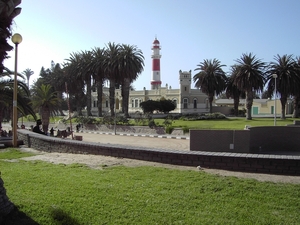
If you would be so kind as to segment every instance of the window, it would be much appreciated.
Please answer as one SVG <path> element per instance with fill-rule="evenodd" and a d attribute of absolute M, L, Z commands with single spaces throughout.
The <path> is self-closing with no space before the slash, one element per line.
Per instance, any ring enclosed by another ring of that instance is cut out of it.
<path fill-rule="evenodd" d="M 108 100 L 106 100 L 105 106 L 108 108 Z"/>
<path fill-rule="evenodd" d="M 93 107 L 97 107 L 98 106 L 97 101 L 93 101 Z"/>
<path fill-rule="evenodd" d="M 188 100 L 189 99 L 185 98 L 183 100 L 183 108 L 186 109 L 188 108 Z"/>
<path fill-rule="evenodd" d="M 139 100 L 137 99 L 135 99 L 134 107 L 137 108 L 139 107 Z"/>
<path fill-rule="evenodd" d="M 193 104 L 195 110 L 197 107 L 197 100 L 196 97 L 193 101 Z"/>

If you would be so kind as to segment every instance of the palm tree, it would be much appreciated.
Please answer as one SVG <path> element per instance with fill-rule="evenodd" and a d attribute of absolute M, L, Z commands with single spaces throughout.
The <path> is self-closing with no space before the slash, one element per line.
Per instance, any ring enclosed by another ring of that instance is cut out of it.
<path fill-rule="evenodd" d="M 87 116 L 91 116 L 92 115 L 91 110 L 91 90 L 92 92 L 91 85 L 91 80 L 93 72 L 91 65 L 93 59 L 92 58 L 93 56 L 91 51 L 82 51 L 81 54 L 81 59 L 79 65 L 79 71 L 78 71 L 80 75 L 84 81 L 86 85 L 86 89 L 87 107 Z"/>
<path fill-rule="evenodd" d="M 13 73 L 11 74 L 15 73 L 5 68 L 3 69 L 7 71 L 4 73 L 0 74 L 0 127 L 4 117 L 8 119 L 11 117 L 12 104 L 13 100 L 13 90 L 14 80 L 10 79 L 5 79 L 8 73 Z M 30 99 L 30 95 L 29 90 L 25 83 L 18 81 L 17 83 L 18 87 L 17 96 L 17 102 L 18 110 L 23 116 L 31 114 L 35 119 L 35 114 L 33 110 L 29 104 Z"/>
<path fill-rule="evenodd" d="M 197 70 L 201 71 L 194 75 L 193 79 L 195 83 L 195 86 L 201 89 L 203 93 L 207 94 L 210 106 L 210 113 L 212 113 L 212 103 L 215 95 L 219 95 L 220 94 L 225 90 L 226 86 L 226 82 L 227 78 L 224 71 L 222 69 L 223 66 L 220 61 L 216 59 L 210 60 L 205 59 L 204 61 L 197 65 L 199 67 L 195 69 L 195 71 Z"/>
<path fill-rule="evenodd" d="M 29 84 L 30 76 L 34 74 L 34 72 L 30 69 L 28 68 L 21 73 L 24 74 L 26 76 L 27 80 L 27 85 L 29 89 Z"/>
<path fill-rule="evenodd" d="M 33 95 L 32 100 L 31 102 L 34 109 L 40 112 L 42 123 L 43 131 L 46 133 L 48 130 L 51 115 L 55 115 L 58 111 L 61 101 L 57 96 L 57 92 L 54 91 L 53 87 L 48 84 L 46 85 L 42 84 L 41 86 L 36 89 L 33 89 Z"/>
<path fill-rule="evenodd" d="M 97 47 L 92 50 L 93 57 L 92 60 L 91 65 L 93 72 L 93 77 L 95 81 L 95 84 L 97 88 L 97 92 L 98 110 L 98 116 L 101 117 L 102 115 L 102 104 L 103 88 L 103 84 L 106 78 L 105 76 L 104 65 L 103 67 L 105 56 L 105 50 L 106 49 Z"/>
<path fill-rule="evenodd" d="M 136 46 L 123 44 L 121 47 L 120 56 L 119 58 L 120 62 L 120 73 L 123 79 L 121 85 L 122 89 L 123 107 L 124 116 L 129 117 L 128 109 L 129 101 L 130 84 L 137 79 L 139 74 L 143 71 L 144 61 L 144 59 L 142 51 L 136 47 Z"/>
<path fill-rule="evenodd" d="M 294 91 L 294 99 L 293 103 L 294 103 L 293 107 L 294 109 L 293 114 L 293 118 L 298 118 L 299 116 L 300 99 L 300 87 L 299 89 L 300 82 L 299 77 L 300 79 L 300 57 L 296 57 L 296 65 L 295 63 L 297 79 L 295 80 L 296 86 L 295 90 Z M 298 83 L 298 87 L 297 85 Z"/>
<path fill-rule="evenodd" d="M 239 115 L 238 106 L 239 106 L 240 98 L 243 94 L 244 93 L 240 90 L 238 88 L 234 83 L 235 78 L 236 74 L 236 66 L 232 66 L 231 69 L 231 75 L 228 79 L 228 81 L 226 87 L 226 97 L 228 98 L 232 98 L 234 101 L 234 115 L 237 116 Z"/>
<path fill-rule="evenodd" d="M 275 61 L 270 63 L 267 73 L 268 74 L 267 78 L 268 86 L 267 88 L 269 93 L 273 93 L 275 88 L 275 78 L 272 76 L 275 74 L 277 75 L 276 82 L 276 91 L 280 94 L 281 108 L 281 119 L 285 119 L 285 110 L 288 97 L 296 93 L 296 90 L 298 90 L 300 85 L 299 80 L 297 73 L 296 61 L 294 59 L 292 55 L 285 55 L 281 56 L 277 54 L 274 58 Z"/>
<path fill-rule="evenodd" d="M 106 50 L 104 54 L 105 58 L 103 63 L 103 67 L 109 81 L 109 88 L 110 108 L 111 116 L 114 116 L 115 112 L 114 108 L 115 104 L 115 89 L 116 89 L 118 85 L 122 83 L 122 80 L 120 74 L 120 65 L 119 61 L 120 53 L 120 45 L 118 44 L 113 43 L 109 42 L 106 47 Z"/>
<path fill-rule="evenodd" d="M 8 0 L 4 1 L 1 1 L 0 4 L 0 59 L 0 74 L 2 74 L 4 70 L 3 60 L 7 58 L 7 51 L 10 51 L 14 48 L 8 44 L 7 39 L 11 37 L 11 26 L 14 18 L 21 13 L 21 8 L 17 7 L 21 2 L 21 0 Z M 3 180 L 0 178 L 0 199 L 2 200 L 0 203 L 0 215 L 6 215 L 11 212 L 14 208 L 14 206 L 9 200 L 6 194 L 6 191 L 3 184 Z"/>
<path fill-rule="evenodd" d="M 261 61 L 262 60 L 256 58 L 256 56 L 250 53 L 248 54 L 242 54 L 241 58 L 236 60 L 237 64 L 236 65 L 236 71 L 233 84 L 234 83 L 237 87 L 238 89 L 245 92 L 246 94 L 246 104 L 247 116 L 247 120 L 251 120 L 252 119 L 251 108 L 252 110 L 253 99 L 256 93 L 261 92 L 263 89 L 265 81 L 264 72 L 265 67 L 265 63 Z"/>
<path fill-rule="evenodd" d="M 70 100 L 74 98 L 76 106 L 75 107 L 78 115 L 82 117 L 82 109 L 86 104 L 86 97 L 84 91 L 84 81 L 78 69 L 80 67 L 81 59 L 81 55 L 78 53 L 72 53 L 68 59 L 66 59 L 66 62 L 64 66 L 64 74 L 68 87 L 69 94 L 70 96 Z"/>

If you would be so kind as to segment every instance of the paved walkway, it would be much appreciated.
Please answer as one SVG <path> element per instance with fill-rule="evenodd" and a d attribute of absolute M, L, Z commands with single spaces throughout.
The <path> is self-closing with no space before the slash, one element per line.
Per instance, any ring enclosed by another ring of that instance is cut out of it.
<path fill-rule="evenodd" d="M 112 133 L 90 132 L 74 132 L 74 135 L 78 136 L 82 136 L 84 142 L 93 142 L 107 144 L 120 144 L 128 146 L 137 146 L 142 147 L 159 149 L 178 150 L 185 150 L 190 151 L 190 143 L 189 138 L 182 137 L 178 137 L 166 135 L 161 135 L 163 136 L 158 135 L 136 134 L 124 134 L 122 133 L 115 135 Z"/>

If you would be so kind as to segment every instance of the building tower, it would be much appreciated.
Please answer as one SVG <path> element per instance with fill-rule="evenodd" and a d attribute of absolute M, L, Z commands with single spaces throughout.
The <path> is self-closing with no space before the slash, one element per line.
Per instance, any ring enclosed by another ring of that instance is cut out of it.
<path fill-rule="evenodd" d="M 161 59 L 160 50 L 160 42 L 159 42 L 156 37 L 153 43 L 152 50 L 152 56 L 151 54 L 152 60 L 152 73 L 151 86 L 151 90 L 157 89 L 161 87 L 160 72 L 160 57 Z"/>

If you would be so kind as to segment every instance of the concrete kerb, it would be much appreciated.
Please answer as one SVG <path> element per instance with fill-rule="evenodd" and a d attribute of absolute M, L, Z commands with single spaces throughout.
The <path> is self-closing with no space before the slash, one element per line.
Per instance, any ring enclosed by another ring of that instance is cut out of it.
<path fill-rule="evenodd" d="M 74 134 L 79 133 L 79 134 L 82 133 L 99 134 L 106 135 L 113 135 L 128 136 L 143 137 L 160 138 L 178 139 L 184 139 L 188 140 L 191 138 L 188 136 L 184 136 L 170 135 L 166 134 L 162 135 L 155 134 L 137 133 L 128 133 L 116 132 L 116 134 L 115 134 L 112 132 L 93 131 L 86 130 L 80 130 L 79 132 L 75 131 Z"/>

